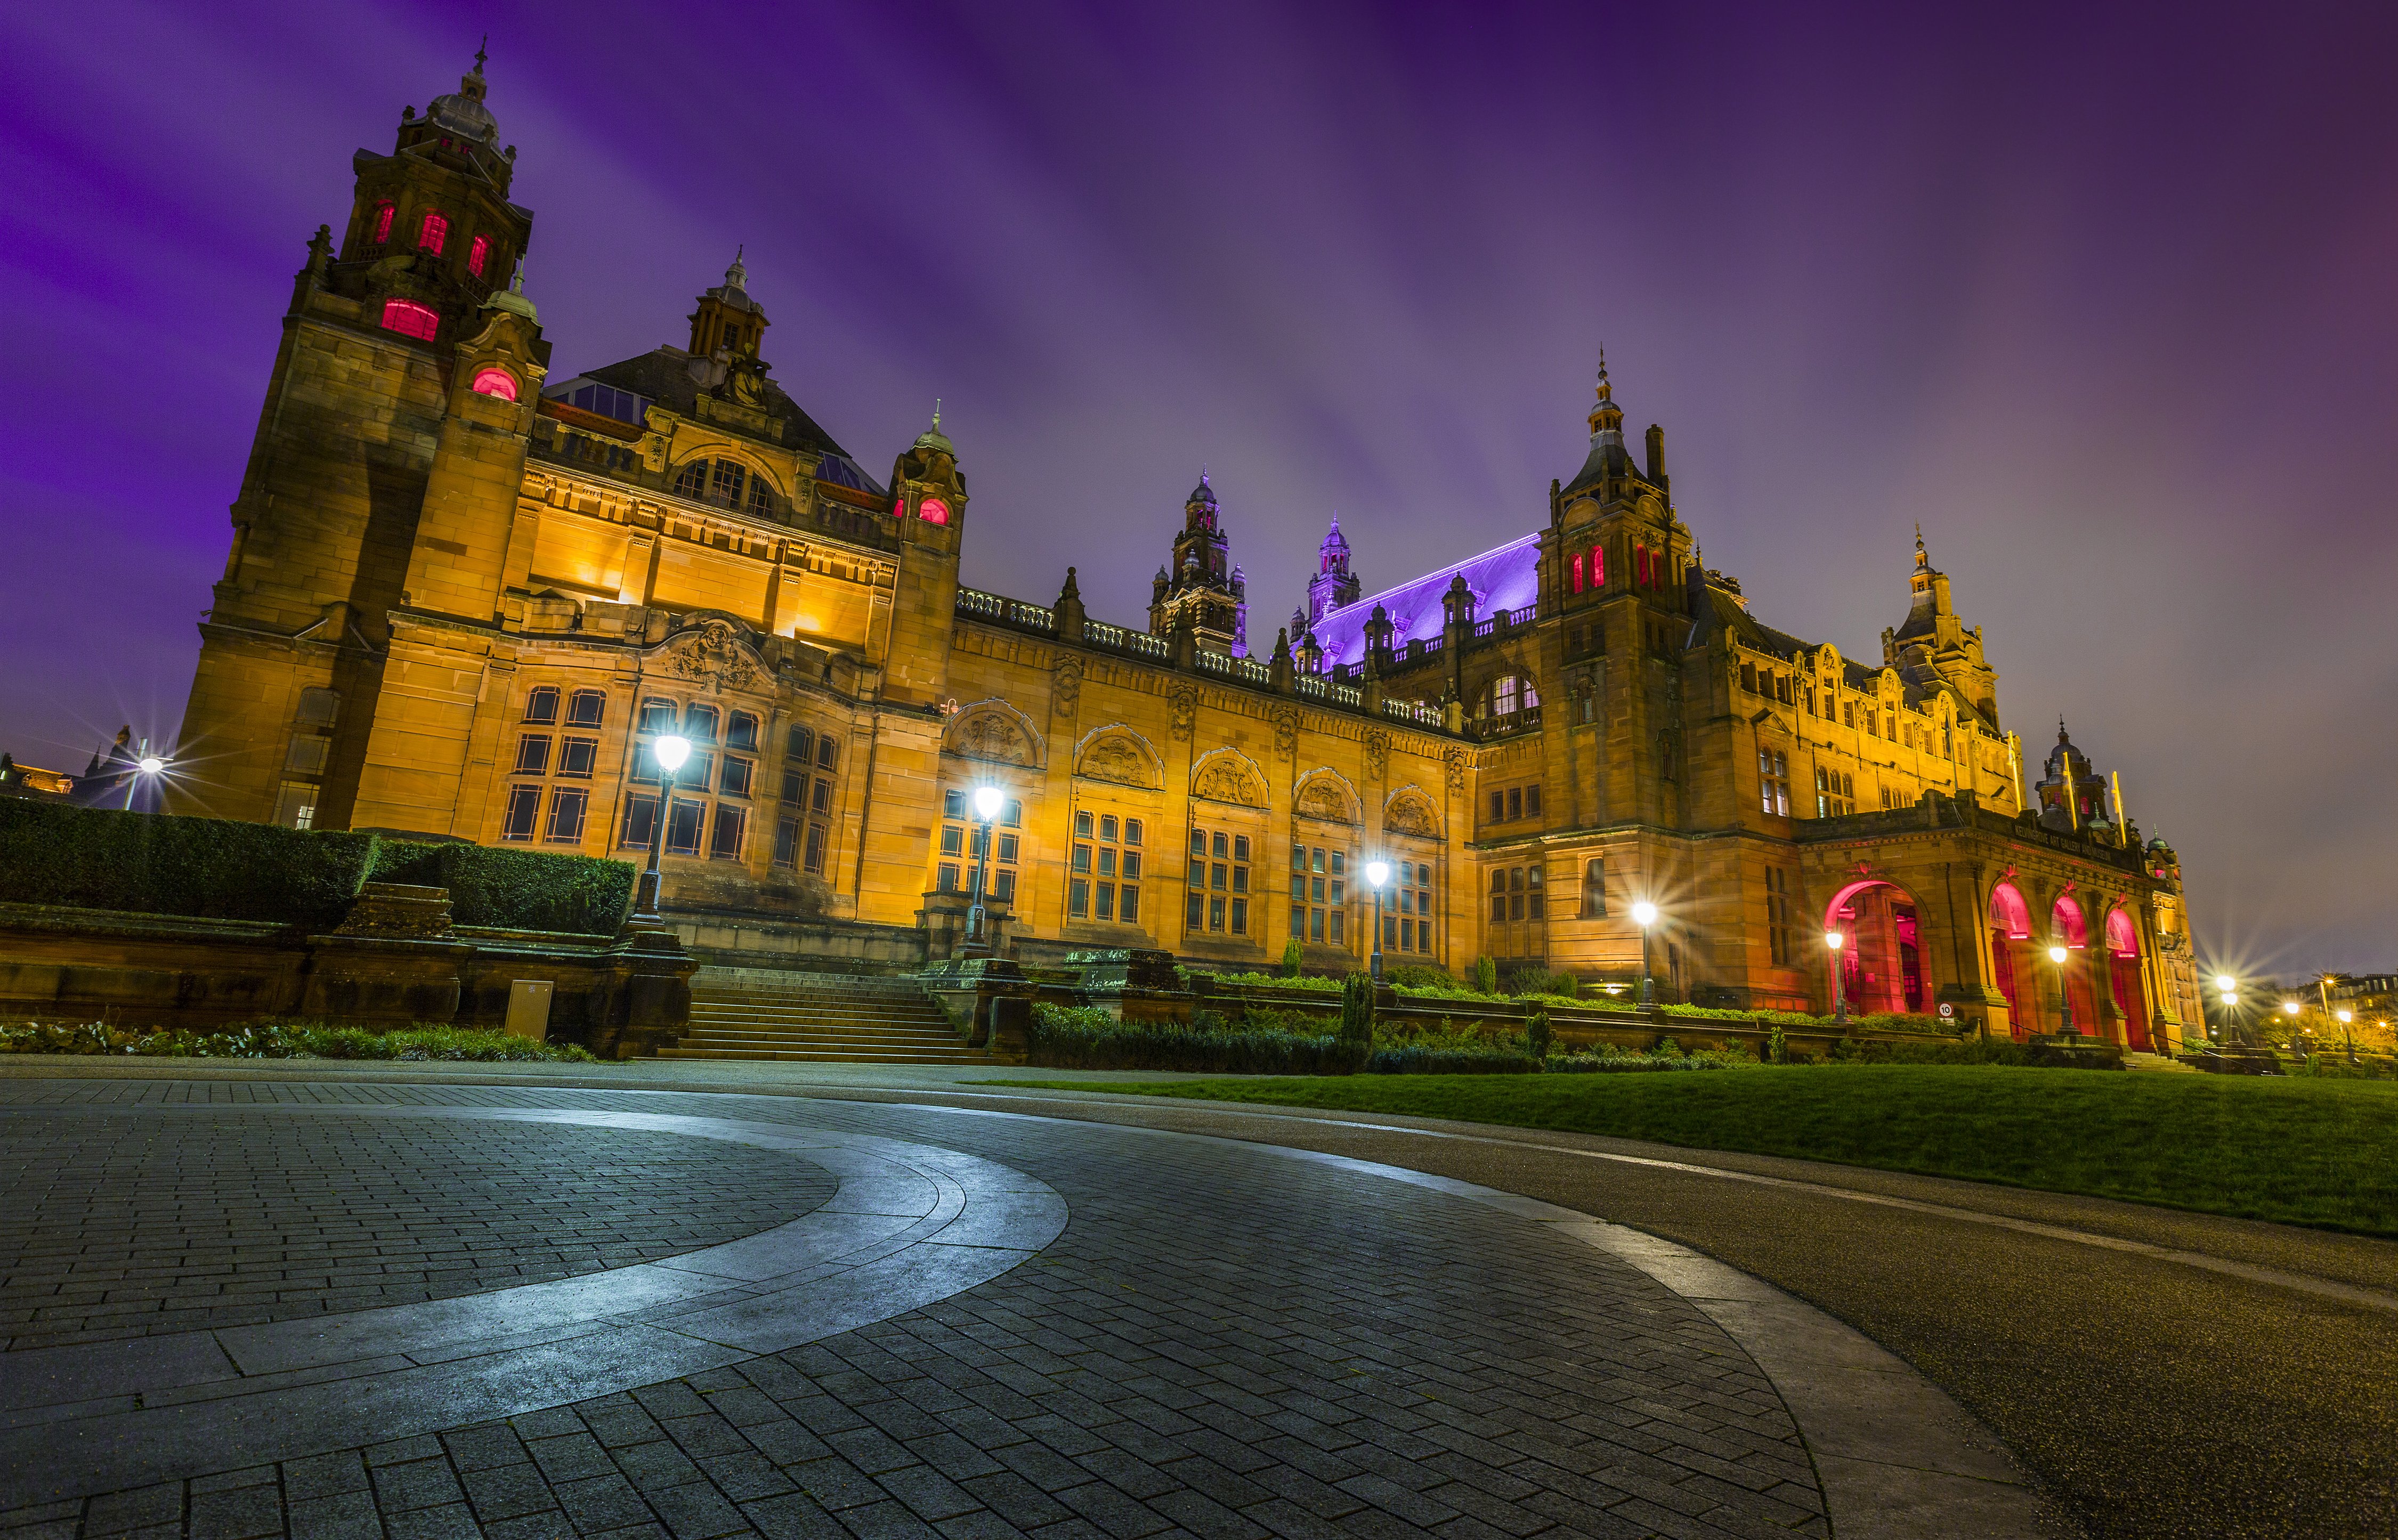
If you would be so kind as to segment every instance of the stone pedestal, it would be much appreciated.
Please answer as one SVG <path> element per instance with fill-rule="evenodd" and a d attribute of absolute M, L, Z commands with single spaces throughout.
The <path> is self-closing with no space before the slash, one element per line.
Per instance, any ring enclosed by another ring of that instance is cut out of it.
<path fill-rule="evenodd" d="M 1197 996 L 1186 989 L 1168 952 L 1139 949 L 1100 949 L 1070 952 L 1064 962 L 1079 973 L 1078 992 L 1084 1003 L 1122 1020 L 1188 1026 Z"/>
<path fill-rule="evenodd" d="M 1021 1063 L 1028 1052 L 1031 1003 L 1040 987 L 1011 959 L 1000 957 L 948 958 L 929 966 L 918 976 L 919 982 L 959 1025 L 968 1047 L 982 1048 L 997 1058 Z"/>

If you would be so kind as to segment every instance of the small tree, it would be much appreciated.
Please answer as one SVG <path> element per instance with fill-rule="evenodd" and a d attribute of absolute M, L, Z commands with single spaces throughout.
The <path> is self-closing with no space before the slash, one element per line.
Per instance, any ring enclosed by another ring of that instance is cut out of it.
<path fill-rule="evenodd" d="M 1371 979 L 1363 972 L 1352 972 L 1346 979 L 1342 992 L 1339 1035 L 1342 1045 L 1355 1052 L 1361 1063 L 1372 1042 L 1374 1012 L 1374 993 Z"/>
<path fill-rule="evenodd" d="M 1552 1044 L 1552 1037 L 1549 1015 L 1545 1010 L 1535 1010 L 1527 1020 L 1525 1032 L 1528 1047 L 1531 1057 L 1543 1062 L 1549 1056 Z"/>
<path fill-rule="evenodd" d="M 1300 939 L 1294 936 L 1287 939 L 1281 957 L 1282 971 L 1285 977 L 1294 979 L 1300 977 L 1302 963 L 1302 947 Z"/>
<path fill-rule="evenodd" d="M 1783 1024 L 1778 1020 L 1772 1023 L 1767 1041 L 1768 1059 L 1771 1063 L 1783 1064 L 1787 1062 L 1786 1034 Z"/>
<path fill-rule="evenodd" d="M 1498 976 L 1495 962 L 1486 954 L 1476 958 L 1473 972 L 1475 990 L 1486 995 L 1498 993 Z"/>

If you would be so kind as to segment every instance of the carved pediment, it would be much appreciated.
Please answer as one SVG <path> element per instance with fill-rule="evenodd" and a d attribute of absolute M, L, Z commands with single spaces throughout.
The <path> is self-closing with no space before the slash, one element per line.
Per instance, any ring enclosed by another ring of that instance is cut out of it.
<path fill-rule="evenodd" d="M 655 664 L 664 673 L 725 689 L 743 690 L 760 687 L 771 675 L 763 660 L 729 621 L 711 620 L 671 636 L 664 644 L 664 656 Z"/>
<path fill-rule="evenodd" d="M 1438 816 L 1428 798 L 1411 787 L 1394 794 L 1386 805 L 1383 819 L 1385 829 L 1392 833 L 1437 841 L 1441 837 Z"/>
<path fill-rule="evenodd" d="M 1309 777 L 1299 789 L 1294 803 L 1294 811 L 1299 816 L 1352 825 L 1361 822 L 1354 800 L 1340 780 L 1332 773 L 1320 771 Z"/>
<path fill-rule="evenodd" d="M 1156 755 L 1138 736 L 1125 728 L 1103 728 L 1087 739 L 1078 754 L 1075 774 L 1087 778 L 1147 790 L 1156 790 L 1163 785 L 1163 775 Z"/>
<path fill-rule="evenodd" d="M 1192 794 L 1206 799 L 1253 807 L 1266 806 L 1265 782 L 1255 765 L 1235 751 L 1226 749 L 1208 758 L 1194 770 Z"/>
<path fill-rule="evenodd" d="M 952 719 L 945 736 L 945 750 L 966 757 L 996 763 L 1036 768 L 1041 764 L 1040 736 L 1021 712 L 1004 701 L 990 700 L 962 709 Z"/>

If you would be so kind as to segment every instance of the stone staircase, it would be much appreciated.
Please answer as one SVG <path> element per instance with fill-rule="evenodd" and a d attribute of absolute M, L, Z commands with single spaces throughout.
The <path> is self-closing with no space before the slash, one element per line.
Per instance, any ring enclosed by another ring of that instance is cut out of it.
<path fill-rule="evenodd" d="M 912 979 L 704 966 L 692 979 L 693 1004 L 690 1029 L 675 1047 L 660 1049 L 660 1058 L 680 1060 L 840 1061 L 904 1064 L 987 1063 L 986 1054 L 967 1048 L 943 1011 Z"/>
<path fill-rule="evenodd" d="M 2122 1056 L 2123 1067 L 2130 1071 L 2186 1073 L 2202 1073 L 2194 1066 L 2184 1063 L 2167 1056 L 2138 1050 L 2126 1049 Z"/>

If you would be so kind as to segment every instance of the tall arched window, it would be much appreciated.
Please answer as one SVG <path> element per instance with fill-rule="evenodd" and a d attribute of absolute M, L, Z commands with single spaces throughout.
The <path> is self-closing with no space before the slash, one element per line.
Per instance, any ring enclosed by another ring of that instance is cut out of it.
<path fill-rule="evenodd" d="M 693 460 L 679 469 L 673 490 L 680 495 L 694 498 L 702 497 L 705 493 L 709 462 L 704 460 Z"/>
<path fill-rule="evenodd" d="M 1582 554 L 1578 552 L 1571 555 L 1569 561 L 1569 590 L 1576 593 L 1583 591 L 1584 581 L 1584 560 Z"/>
<path fill-rule="evenodd" d="M 388 243 L 396 213 L 395 206 L 389 199 L 378 203 L 372 225 L 371 241 L 376 244 Z"/>
<path fill-rule="evenodd" d="M 449 225 L 446 216 L 437 211 L 428 210 L 421 223 L 418 247 L 429 254 L 437 256 L 442 252 Z"/>
<path fill-rule="evenodd" d="M 519 399 L 517 384 L 513 376 L 505 370 L 494 367 L 484 369 L 475 376 L 471 388 L 475 393 L 487 395 L 513 402 Z"/>
<path fill-rule="evenodd" d="M 772 489 L 766 476 L 755 475 L 750 478 L 746 502 L 746 510 L 751 515 L 761 519 L 772 516 Z"/>
<path fill-rule="evenodd" d="M 380 324 L 383 328 L 408 336 L 427 341 L 435 340 L 438 328 L 439 318 L 437 312 L 426 306 L 405 300 L 392 299 L 385 302 Z"/>
<path fill-rule="evenodd" d="M 716 461 L 711 473 L 707 499 L 722 507 L 734 507 L 740 506 L 747 478 L 746 468 L 739 463 L 729 459 Z"/>
<path fill-rule="evenodd" d="M 489 237 L 478 234 L 471 241 L 468 262 L 468 270 L 471 276 L 478 277 L 483 276 L 489 259 L 490 244 Z"/>

